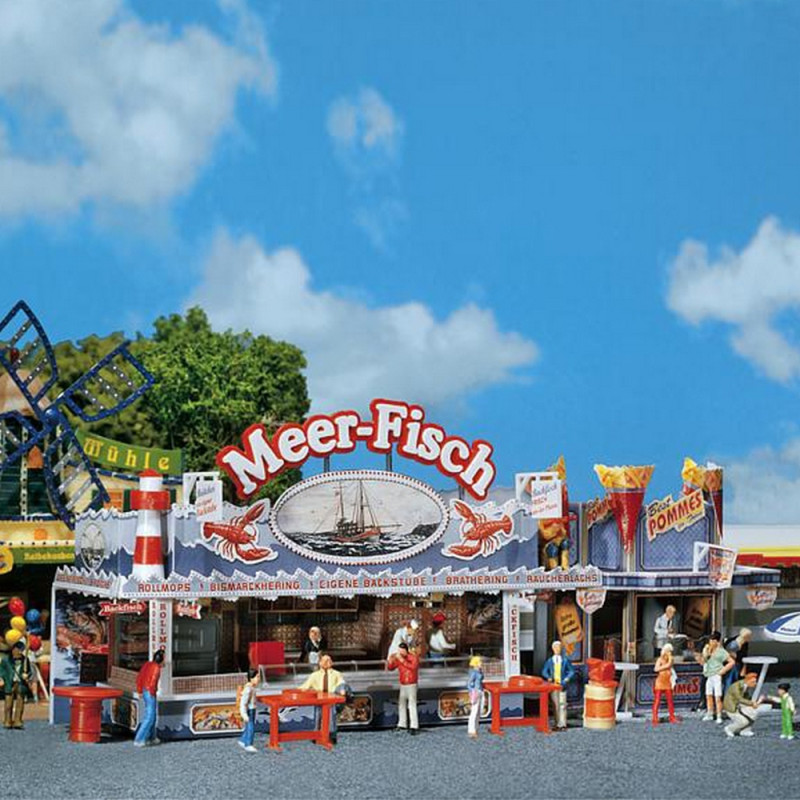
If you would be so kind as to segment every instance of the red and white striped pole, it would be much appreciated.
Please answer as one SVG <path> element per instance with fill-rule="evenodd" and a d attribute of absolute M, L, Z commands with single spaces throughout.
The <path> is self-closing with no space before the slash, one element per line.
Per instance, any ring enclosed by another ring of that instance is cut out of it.
<path fill-rule="evenodd" d="M 154 470 L 146 470 L 139 475 L 139 489 L 131 491 L 131 509 L 137 511 L 137 521 L 132 576 L 139 581 L 164 579 L 164 561 L 162 551 L 162 514 L 169 509 L 170 501 L 169 491 L 163 489 L 161 474 Z"/>

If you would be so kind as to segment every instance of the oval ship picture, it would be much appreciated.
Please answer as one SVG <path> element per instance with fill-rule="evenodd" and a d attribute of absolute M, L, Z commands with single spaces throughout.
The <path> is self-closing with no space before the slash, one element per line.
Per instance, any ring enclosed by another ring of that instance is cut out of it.
<path fill-rule="evenodd" d="M 388 472 L 362 470 L 358 471 L 328 473 L 310 478 L 292 487 L 278 500 L 271 513 L 270 524 L 277 540 L 295 552 L 312 559 L 339 564 L 365 564 L 386 563 L 407 558 L 423 551 L 442 536 L 448 521 L 448 512 L 441 498 L 429 487 L 413 478 Z"/>

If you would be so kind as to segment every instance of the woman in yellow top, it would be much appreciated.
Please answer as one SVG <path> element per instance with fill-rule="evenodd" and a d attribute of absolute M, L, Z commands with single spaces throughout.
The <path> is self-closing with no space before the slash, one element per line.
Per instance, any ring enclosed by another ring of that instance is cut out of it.
<path fill-rule="evenodd" d="M 672 677 L 673 673 L 673 646 L 667 642 L 661 649 L 661 653 L 655 665 L 656 678 L 654 688 L 654 700 L 652 710 L 652 719 L 653 725 L 659 724 L 659 710 L 662 694 L 666 694 L 670 723 L 676 723 L 680 721 L 675 715 L 673 697 Z"/>

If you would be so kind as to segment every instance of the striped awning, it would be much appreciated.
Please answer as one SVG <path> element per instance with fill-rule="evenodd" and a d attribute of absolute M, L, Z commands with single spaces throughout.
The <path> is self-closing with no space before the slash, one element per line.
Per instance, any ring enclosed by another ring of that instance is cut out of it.
<path fill-rule="evenodd" d="M 755 550 L 740 550 L 738 556 L 737 563 L 749 566 L 773 568 L 800 566 L 800 547 L 762 547 Z"/>

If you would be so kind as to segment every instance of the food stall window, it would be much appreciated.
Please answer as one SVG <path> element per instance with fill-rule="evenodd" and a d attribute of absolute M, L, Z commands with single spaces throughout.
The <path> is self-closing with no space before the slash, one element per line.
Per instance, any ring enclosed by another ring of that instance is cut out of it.
<path fill-rule="evenodd" d="M 149 646 L 149 620 L 147 614 L 116 614 L 112 616 L 114 629 L 112 663 L 124 669 L 138 671 L 148 658 Z"/>
<path fill-rule="evenodd" d="M 605 601 L 602 607 L 595 611 L 592 617 L 592 638 L 590 655 L 595 658 L 604 658 L 608 655 L 614 656 L 605 660 L 621 661 L 623 633 L 623 617 L 625 602 L 625 592 L 607 592 Z"/>
<path fill-rule="evenodd" d="M 639 595 L 636 599 L 636 622 L 637 656 L 640 661 L 655 661 L 660 649 L 657 645 L 655 633 L 656 620 L 665 614 L 668 606 L 675 607 L 675 612 L 671 627 L 673 638 L 674 657 L 676 662 L 693 660 L 695 651 L 701 647 L 712 631 L 714 598 L 712 594 L 656 595 Z"/>

